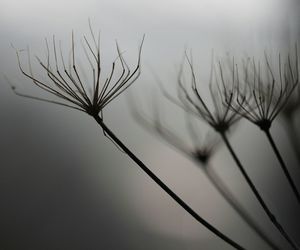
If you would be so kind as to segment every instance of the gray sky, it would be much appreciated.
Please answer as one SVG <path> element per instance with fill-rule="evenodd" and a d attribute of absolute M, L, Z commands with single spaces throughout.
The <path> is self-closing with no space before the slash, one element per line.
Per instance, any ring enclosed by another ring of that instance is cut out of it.
<path fill-rule="evenodd" d="M 195 61 L 199 68 L 199 77 L 203 80 L 207 79 L 212 48 L 220 58 L 227 52 L 238 57 L 246 54 L 257 56 L 265 50 L 271 53 L 285 51 L 299 39 L 299 3 L 295 0 L 167 0 L 161 1 L 115 0 L 88 0 L 82 1 L 60 0 L 0 0 L 0 70 L 1 74 L 0 109 L 0 148 L 3 155 L 0 160 L 0 198 L 2 204 L 0 210 L 0 249 L 90 249 L 231 249 L 198 224 L 157 187 L 123 154 L 116 149 L 103 135 L 96 123 L 86 115 L 61 107 L 19 98 L 12 94 L 3 76 L 7 76 L 24 92 L 40 95 L 18 71 L 16 57 L 10 44 L 22 49 L 29 45 L 33 55 L 45 56 L 44 47 L 44 37 L 51 38 L 53 34 L 67 47 L 70 43 L 71 31 L 74 30 L 78 45 L 83 34 L 88 34 L 88 18 L 90 18 L 94 29 L 101 30 L 101 46 L 103 53 L 104 68 L 108 68 L 116 56 L 115 39 L 117 39 L 128 62 L 134 64 L 142 35 L 146 35 L 142 56 L 142 74 L 132 88 L 132 94 L 144 101 L 145 108 L 152 92 L 157 93 L 157 86 L 150 70 L 154 70 L 168 88 L 172 89 L 176 79 L 176 66 L 181 60 L 184 48 L 192 49 Z M 199 169 L 190 161 L 156 137 L 146 132 L 134 122 L 129 113 L 125 96 L 122 96 L 105 110 L 105 119 L 110 126 L 152 169 L 205 218 L 248 249 L 267 249 L 254 233 L 242 222 L 216 192 Z M 294 214 L 295 202 L 287 188 L 280 188 L 276 183 L 281 182 L 287 186 L 272 152 L 258 130 L 244 121 L 231 138 L 234 146 L 268 201 L 290 229 L 294 237 L 300 237 L 295 232 L 299 227 L 290 215 Z M 282 246 L 286 245 L 269 223 L 236 168 L 226 149 L 222 145 L 212 163 L 239 199 L 270 235 Z M 282 143 L 281 149 L 291 165 L 295 162 L 280 122 L 273 127 L 276 139 Z M 176 129 L 184 128 L 181 112 L 171 107 L 165 118 Z M 293 168 L 294 175 L 300 177 L 300 172 Z"/>

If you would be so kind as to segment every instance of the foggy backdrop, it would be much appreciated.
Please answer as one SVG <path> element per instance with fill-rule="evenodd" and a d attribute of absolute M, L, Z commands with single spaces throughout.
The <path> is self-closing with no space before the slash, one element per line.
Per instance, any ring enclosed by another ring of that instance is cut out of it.
<path fill-rule="evenodd" d="M 45 56 L 44 37 L 51 38 L 53 34 L 66 45 L 70 45 L 72 29 L 78 42 L 88 31 L 88 19 L 90 17 L 94 30 L 101 29 L 101 48 L 104 55 L 103 64 L 108 68 L 116 56 L 115 39 L 119 42 L 125 57 L 132 65 L 135 61 L 142 36 L 146 35 L 142 56 L 142 75 L 131 88 L 131 95 L 142 101 L 145 112 L 151 97 L 150 93 L 159 94 L 152 70 L 161 78 L 167 88 L 174 89 L 176 82 L 176 68 L 182 57 L 185 48 L 192 49 L 195 62 L 199 65 L 197 72 L 204 79 L 208 79 L 211 51 L 221 57 L 227 53 L 238 56 L 249 55 L 259 55 L 265 50 L 276 55 L 279 50 L 286 51 L 300 38 L 300 3 L 295 0 L 184 0 L 147 1 L 129 0 L 87 0 L 83 1 L 61 0 L 0 0 L 0 215 L 0 250 L 66 250 L 131 249 L 214 250 L 231 248 L 198 223 L 171 199 L 105 137 L 95 122 L 87 115 L 62 107 L 21 98 L 14 95 L 5 80 L 6 75 L 22 92 L 39 95 L 38 91 L 19 72 L 13 46 L 23 50 L 28 44 L 33 55 Z M 133 120 L 128 109 L 125 93 L 104 110 L 105 121 L 120 138 L 164 181 L 202 216 L 224 233 L 248 249 L 269 249 L 234 212 L 210 184 L 199 167 L 157 137 L 148 133 Z M 294 198 L 266 139 L 256 127 L 243 120 L 230 139 L 240 158 L 267 202 L 294 238 L 300 238 L 299 207 Z M 271 224 L 238 171 L 226 148 L 222 144 L 211 163 L 247 210 L 283 249 L 289 249 L 286 243 Z M 271 129 L 297 184 L 300 179 L 300 172 L 285 133 L 278 118 Z M 182 111 L 170 106 L 170 112 L 166 112 L 167 122 L 179 130 L 184 127 Z"/>

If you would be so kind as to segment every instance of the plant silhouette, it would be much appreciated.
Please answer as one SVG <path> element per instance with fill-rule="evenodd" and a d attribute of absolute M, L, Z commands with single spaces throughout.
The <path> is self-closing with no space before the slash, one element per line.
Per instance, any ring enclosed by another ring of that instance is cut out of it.
<path fill-rule="evenodd" d="M 242 175 L 269 219 L 281 234 L 289 243 L 293 249 L 300 249 L 295 242 L 288 234 L 278 221 L 265 202 L 251 179 L 245 169 L 230 143 L 227 136 L 229 129 L 241 118 L 240 114 L 244 112 L 243 105 L 234 105 L 236 99 L 239 95 L 243 95 L 243 103 L 250 103 L 252 96 L 246 94 L 250 91 L 248 85 L 243 86 L 243 88 L 238 88 L 235 86 L 240 86 L 240 80 L 238 68 L 233 59 L 231 65 L 226 72 L 220 61 L 218 64 L 218 71 L 216 68 L 212 59 L 211 70 L 209 84 L 209 88 L 213 106 L 213 110 L 211 110 L 206 102 L 203 98 L 198 88 L 196 75 L 193 63 L 193 58 L 185 53 L 186 61 L 189 69 L 190 81 L 190 86 L 186 86 L 186 80 L 183 74 L 184 64 L 182 63 L 178 76 L 177 89 L 178 98 L 176 98 L 171 95 L 161 86 L 162 91 L 166 98 L 188 112 L 202 119 L 214 129 L 220 135 Z M 245 74 L 245 78 L 248 78 L 247 74 Z M 251 105 L 251 112 L 253 109 Z"/>
<path fill-rule="evenodd" d="M 213 186 L 224 199 L 243 220 L 263 241 L 273 249 L 279 249 L 266 234 L 257 224 L 234 196 L 230 190 L 214 169 L 212 164 L 210 162 L 221 142 L 219 138 L 213 131 L 208 131 L 201 137 L 199 130 L 194 123 L 190 114 L 185 111 L 186 123 L 186 127 L 193 146 L 189 146 L 183 139 L 179 137 L 175 131 L 173 131 L 163 124 L 161 117 L 166 115 L 159 113 L 163 106 L 156 100 L 153 104 L 153 117 L 152 119 L 148 117 L 143 113 L 138 104 L 133 102 L 133 98 L 130 98 L 130 105 L 133 117 L 143 127 L 151 133 L 155 133 L 162 139 L 174 147 L 180 152 L 194 161 L 203 172 Z"/>
<path fill-rule="evenodd" d="M 79 69 L 76 59 L 76 54 L 74 38 L 74 34 L 72 31 L 71 48 L 71 54 L 68 66 L 66 63 L 63 55 L 61 42 L 59 45 L 59 49 L 57 49 L 57 43 L 54 36 L 51 49 L 46 39 L 46 46 L 47 58 L 44 63 L 39 57 L 35 57 L 41 67 L 41 72 L 45 74 L 45 79 L 40 79 L 36 77 L 32 70 L 30 54 L 28 48 L 28 71 L 25 70 L 21 62 L 20 51 L 16 50 L 19 68 L 23 75 L 32 81 L 35 86 L 47 92 L 53 97 L 58 99 L 48 99 L 30 95 L 19 92 L 16 86 L 12 85 L 12 90 L 18 95 L 24 97 L 56 104 L 81 111 L 91 116 L 99 125 L 103 131 L 104 135 L 108 138 L 121 149 L 157 184 L 175 201 L 195 219 L 210 231 L 235 249 L 243 250 L 243 247 L 225 235 L 200 216 L 187 204 L 178 196 L 157 176 L 111 131 L 104 121 L 103 110 L 110 103 L 134 83 L 140 74 L 141 54 L 144 37 L 139 48 L 137 63 L 133 70 L 130 69 L 121 52 L 118 43 L 116 43 L 117 59 L 113 61 L 110 73 L 102 84 L 100 77 L 102 72 L 101 70 L 100 35 L 96 37 L 89 22 L 90 31 L 92 43 L 84 35 L 84 51 L 90 66 L 93 82 L 89 85 L 83 81 Z M 116 65 L 119 65 L 121 73 L 117 75 Z"/>
<path fill-rule="evenodd" d="M 266 135 L 271 146 L 294 193 L 297 199 L 298 203 L 300 203 L 300 195 L 298 190 L 280 153 L 270 132 L 271 126 L 274 120 L 283 109 L 288 102 L 299 81 L 297 47 L 296 50 L 296 58 L 294 63 L 291 62 L 290 56 L 288 56 L 287 60 L 282 66 L 281 57 L 279 54 L 278 65 L 278 79 L 271 66 L 267 56 L 265 53 L 265 67 L 263 71 L 260 62 L 255 62 L 253 58 L 252 63 L 248 58 L 246 65 L 244 69 L 245 79 L 243 82 L 246 86 L 247 92 L 240 93 L 241 86 L 238 82 L 234 88 L 236 98 L 234 102 L 228 100 L 228 93 L 225 93 L 225 97 L 227 106 L 260 128 Z M 229 95 L 232 96 L 232 91 Z"/>

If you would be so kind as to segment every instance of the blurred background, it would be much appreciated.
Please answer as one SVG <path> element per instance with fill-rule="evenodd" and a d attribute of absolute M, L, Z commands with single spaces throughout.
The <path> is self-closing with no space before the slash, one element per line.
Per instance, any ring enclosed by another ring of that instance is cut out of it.
<path fill-rule="evenodd" d="M 79 44 L 83 35 L 88 33 L 88 17 L 94 29 L 101 29 L 101 45 L 104 67 L 109 68 L 117 55 L 115 44 L 116 38 L 130 65 L 134 65 L 143 33 L 146 37 L 142 54 L 142 74 L 132 87 L 130 96 L 124 94 L 104 110 L 106 123 L 151 169 L 202 216 L 224 233 L 248 249 L 269 249 L 261 240 L 240 218 L 216 191 L 195 163 L 137 124 L 130 115 L 127 99 L 136 97 L 137 102 L 143 102 L 143 109 L 146 113 L 153 94 L 161 98 L 153 72 L 159 77 L 168 89 L 175 89 L 177 72 L 175 67 L 180 63 L 185 48 L 192 49 L 200 79 L 205 82 L 208 78 L 212 48 L 220 58 L 228 53 L 240 57 L 246 54 L 252 56 L 261 55 L 264 50 L 275 55 L 280 51 L 287 52 L 300 39 L 300 5 L 298 0 L 167 0 L 163 1 L 113 0 L 88 0 L 82 1 L 60 0 L 0 0 L 0 155 L 0 250 L 29 250 L 130 249 L 215 250 L 232 249 L 194 220 L 146 176 L 126 155 L 122 153 L 107 139 L 94 121 L 85 114 L 62 107 L 21 98 L 14 95 L 6 81 L 5 76 L 17 85 L 20 91 L 37 95 L 41 94 L 19 73 L 14 48 L 24 49 L 29 46 L 32 54 L 45 58 L 45 38 L 51 38 L 53 34 L 66 45 L 70 45 L 72 29 Z M 299 207 L 282 173 L 278 163 L 266 139 L 257 128 L 243 120 L 236 128 L 230 139 L 242 162 L 268 204 L 294 239 L 300 238 Z M 226 148 L 221 145 L 210 163 L 244 207 L 271 238 L 283 249 L 290 248 L 269 221 L 240 174 Z M 295 156 L 280 118 L 277 118 L 271 130 L 296 183 L 299 184 L 300 173 Z M 165 102 L 164 118 L 171 127 L 178 131 L 185 127 L 184 116 L 181 110 Z M 299 119 L 294 121 L 299 127 Z M 183 138 L 189 139 L 184 132 Z M 36 73 L 40 68 L 34 67 Z"/>

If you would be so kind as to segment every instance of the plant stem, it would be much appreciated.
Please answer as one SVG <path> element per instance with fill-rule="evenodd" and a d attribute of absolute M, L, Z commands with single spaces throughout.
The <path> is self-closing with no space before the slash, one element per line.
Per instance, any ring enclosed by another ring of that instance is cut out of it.
<path fill-rule="evenodd" d="M 293 241 L 285 231 L 276 218 L 269 209 L 266 204 L 263 200 L 255 186 L 246 172 L 239 159 L 235 153 L 225 133 L 220 133 L 222 138 L 235 161 L 238 167 L 249 186 L 257 199 L 270 220 L 273 224 L 279 231 L 285 239 L 289 242 L 293 249 L 298 250 L 299 250 L 298 246 Z"/>
<path fill-rule="evenodd" d="M 101 127 L 106 134 L 131 158 L 145 173 L 156 183 L 174 200 L 193 217 L 200 223 L 213 233 L 230 245 L 234 248 L 240 250 L 246 249 L 226 236 L 201 217 L 189 206 L 178 196 L 165 184 L 138 158 L 124 145 L 110 129 L 105 125 L 103 121 L 99 116 L 95 116 L 94 118 Z"/>
<path fill-rule="evenodd" d="M 264 130 L 265 133 L 271 145 L 273 150 L 276 155 L 277 158 L 280 163 L 282 169 L 297 199 L 298 203 L 300 203 L 300 196 L 296 186 L 293 180 L 290 175 L 286 165 L 275 143 L 269 130 Z"/>
<path fill-rule="evenodd" d="M 208 178 L 212 184 L 217 190 L 221 195 L 235 211 L 246 223 L 266 244 L 270 246 L 270 248 L 275 250 L 279 250 L 280 248 L 275 245 L 272 241 L 259 227 L 247 212 L 239 203 L 239 201 L 235 198 L 227 187 L 222 180 L 215 172 L 215 171 L 211 169 L 211 166 L 207 166 L 204 168 L 206 174 Z"/>

